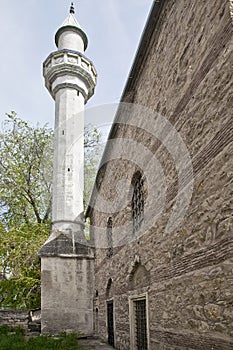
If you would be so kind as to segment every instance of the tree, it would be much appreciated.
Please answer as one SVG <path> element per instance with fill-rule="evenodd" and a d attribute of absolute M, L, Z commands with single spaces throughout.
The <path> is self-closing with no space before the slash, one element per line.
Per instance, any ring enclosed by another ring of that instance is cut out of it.
<path fill-rule="evenodd" d="M 1 224 L 0 231 L 0 240 L 1 270 L 4 278 L 0 283 L 0 305 L 3 307 L 8 307 L 22 309 L 32 309 L 40 306 L 40 261 L 37 255 L 38 250 L 43 244 L 48 236 L 49 226 L 45 224 L 32 223 L 28 224 L 24 224 L 19 227 L 12 227 L 7 231 Z"/>
<path fill-rule="evenodd" d="M 53 130 L 46 125 L 42 127 L 34 127 L 18 117 L 13 111 L 5 120 L 0 135 L 0 148 L 2 156 L 0 161 L 0 274 L 4 277 L 0 282 L 0 305 L 4 306 L 22 308 L 31 308 L 40 306 L 40 262 L 36 254 L 45 241 L 49 234 L 51 211 L 53 152 Z M 84 204 L 86 205 L 98 165 L 101 149 L 99 145 L 101 137 L 99 130 L 90 124 L 85 130 L 85 181 Z"/>
<path fill-rule="evenodd" d="M 46 127 L 37 127 L 35 128 L 28 123 L 18 118 L 16 114 L 13 112 L 7 115 L 7 118 L 3 124 L 3 130 L 0 136 L 0 148 L 2 156 L 0 160 L 0 172 L 1 176 L 0 183 L 0 218 L 4 225 L 8 227 L 19 225 L 32 222 L 45 223 L 49 220 L 51 209 L 52 177 L 52 155 L 53 133 L 52 129 Z"/>

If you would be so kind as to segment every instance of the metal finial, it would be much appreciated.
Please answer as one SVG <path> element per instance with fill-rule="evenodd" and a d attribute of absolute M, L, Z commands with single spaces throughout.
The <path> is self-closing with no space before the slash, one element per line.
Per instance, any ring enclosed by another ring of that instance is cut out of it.
<path fill-rule="evenodd" d="M 73 14 L 75 13 L 74 5 L 72 1 L 70 8 L 70 13 Z"/>

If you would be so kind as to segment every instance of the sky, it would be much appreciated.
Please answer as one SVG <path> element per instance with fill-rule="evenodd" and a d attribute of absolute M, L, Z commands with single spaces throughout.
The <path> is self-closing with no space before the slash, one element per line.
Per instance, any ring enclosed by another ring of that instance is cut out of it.
<path fill-rule="evenodd" d="M 1 25 L 0 44 L 0 75 L 1 79 L 0 92 L 0 123 L 5 118 L 5 114 L 14 111 L 22 118 L 34 124 L 42 126 L 47 123 L 52 127 L 54 122 L 54 101 L 44 86 L 44 82 L 42 74 L 42 64 L 49 54 L 57 49 L 54 42 L 54 35 L 69 13 L 70 0 L 0 0 L 0 21 Z M 122 93 L 135 56 L 136 52 L 153 0 L 75 0 L 74 4 L 76 12 L 75 16 L 88 36 L 89 45 L 85 55 L 94 62 L 98 75 L 98 81 L 95 94 L 87 104 L 85 108 L 94 109 L 98 106 L 119 102 Z"/>

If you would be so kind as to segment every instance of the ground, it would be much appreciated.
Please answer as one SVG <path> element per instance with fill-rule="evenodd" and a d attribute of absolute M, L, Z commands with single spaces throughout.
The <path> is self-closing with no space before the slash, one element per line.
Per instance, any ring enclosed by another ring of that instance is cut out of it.
<path fill-rule="evenodd" d="M 80 339 L 79 342 L 80 345 L 83 345 L 85 350 L 109 350 L 113 349 L 113 348 L 102 341 L 98 339 Z"/>

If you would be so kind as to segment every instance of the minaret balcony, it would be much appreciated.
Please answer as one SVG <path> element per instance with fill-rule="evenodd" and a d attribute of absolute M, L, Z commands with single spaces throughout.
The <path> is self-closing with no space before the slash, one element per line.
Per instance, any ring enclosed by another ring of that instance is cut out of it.
<path fill-rule="evenodd" d="M 45 79 L 45 84 L 50 93 L 54 97 L 58 88 L 63 84 L 69 84 L 69 77 L 78 77 L 82 83 L 77 83 L 77 90 L 84 94 L 86 101 L 94 94 L 94 89 L 96 85 L 97 77 L 97 73 L 93 63 L 80 52 L 63 49 L 64 50 L 57 51 L 50 54 L 43 64 L 43 75 Z M 57 79 L 62 77 L 64 79 Z"/>

